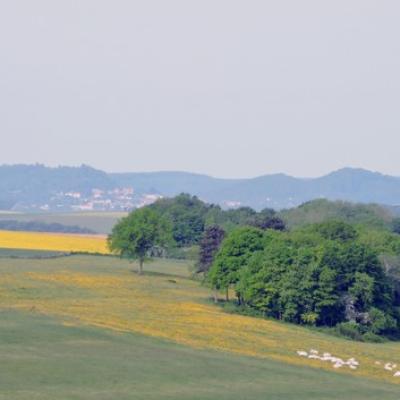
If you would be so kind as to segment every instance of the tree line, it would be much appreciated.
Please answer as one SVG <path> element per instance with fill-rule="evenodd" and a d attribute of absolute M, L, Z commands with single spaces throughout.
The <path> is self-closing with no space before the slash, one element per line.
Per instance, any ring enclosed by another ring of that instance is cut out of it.
<path fill-rule="evenodd" d="M 397 337 L 400 333 L 400 237 L 386 229 L 374 230 L 367 226 L 348 224 L 342 221 L 330 220 L 289 230 L 282 219 L 272 210 L 267 209 L 259 212 L 246 208 L 226 211 L 217 206 L 205 204 L 195 197 L 181 195 L 175 198 L 162 200 L 148 207 L 135 211 L 118 223 L 109 237 L 110 248 L 120 255 L 138 260 L 141 274 L 145 259 L 154 252 L 179 247 L 198 246 L 197 272 L 203 275 L 205 283 L 213 289 L 216 298 L 222 291 L 226 301 L 232 301 L 229 294 L 234 292 L 235 302 L 239 310 L 252 310 L 261 315 L 293 323 L 333 328 L 353 338 L 367 340 L 378 340 L 380 336 Z"/>

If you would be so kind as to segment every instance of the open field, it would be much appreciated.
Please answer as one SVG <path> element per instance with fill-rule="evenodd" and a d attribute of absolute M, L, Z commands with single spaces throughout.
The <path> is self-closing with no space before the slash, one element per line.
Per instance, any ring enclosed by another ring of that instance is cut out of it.
<path fill-rule="evenodd" d="M 102 254 L 109 254 L 105 236 L 87 235 L 61 234 L 55 233 L 24 232 L 10 231 L 0 231 L 0 248 L 11 249 L 38 250 L 65 252 L 78 252 Z"/>
<path fill-rule="evenodd" d="M 90 256 L 72 256 L 46 260 L 0 259 L 0 309 L 13 313 L 18 311 L 35 315 L 47 315 L 58 319 L 70 327 L 92 326 L 126 334 L 144 335 L 155 340 L 163 339 L 192 349 L 227 353 L 222 357 L 232 357 L 232 364 L 238 356 L 252 357 L 259 363 L 265 362 L 266 368 L 272 360 L 279 363 L 291 364 L 301 373 L 305 367 L 316 367 L 310 371 L 326 370 L 333 379 L 354 379 L 354 384 L 358 386 L 358 378 L 362 377 L 389 383 L 400 383 L 400 379 L 376 364 L 375 361 L 400 363 L 400 343 L 370 344 L 348 341 L 294 326 L 273 321 L 227 314 L 210 302 L 208 289 L 189 279 L 188 263 L 165 260 L 156 260 L 145 266 L 146 275 L 138 276 L 132 273 L 132 264 L 112 257 Z M 320 361 L 305 359 L 297 356 L 296 350 L 312 348 L 327 351 L 341 358 L 355 357 L 362 365 L 355 372 L 345 368 L 334 372 L 332 366 Z M 397 393 L 400 393 L 400 385 L 395 385 Z"/>
<path fill-rule="evenodd" d="M 83 228 L 87 228 L 99 234 L 106 234 L 110 233 L 112 228 L 119 219 L 127 215 L 127 213 L 121 212 L 82 212 L 60 213 L 31 213 L 27 214 L 23 213 L 15 213 L 0 211 L 0 220 L 14 220 L 23 222 L 34 221 L 38 221 L 48 223 L 58 223 L 71 226 L 76 225 Z"/>
<path fill-rule="evenodd" d="M 67 326 L 56 319 L 33 313 L 0 310 L 0 400 L 160 400 L 213 400 L 217 399 L 258 400 L 327 400 L 340 399 L 363 400 L 398 400 L 398 386 L 309 368 L 301 368 L 274 361 L 207 350 L 200 350 L 166 341 L 131 333 L 123 333 L 87 326 Z"/>

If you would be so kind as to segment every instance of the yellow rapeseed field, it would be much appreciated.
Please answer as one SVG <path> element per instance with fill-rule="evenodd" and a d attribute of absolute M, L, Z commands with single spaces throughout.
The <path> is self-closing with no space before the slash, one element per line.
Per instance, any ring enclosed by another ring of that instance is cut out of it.
<path fill-rule="evenodd" d="M 0 231 L 0 248 L 38 250 L 44 250 L 66 252 L 79 252 L 105 254 L 109 253 L 105 237 L 98 235 L 82 235 L 64 234 L 48 233 L 26 232 L 4 231 Z"/>
<path fill-rule="evenodd" d="M 43 313 L 60 317 L 67 324 L 88 324 L 120 331 L 133 332 L 165 339 L 198 348 L 206 348 L 237 353 L 250 356 L 270 358 L 295 364 L 333 370 L 330 364 L 303 358 L 296 354 L 297 350 L 317 349 L 322 352 L 329 352 L 344 359 L 354 357 L 362 364 L 358 370 L 341 369 L 337 372 L 382 379 L 399 383 L 400 381 L 376 362 L 395 362 L 400 365 L 400 347 L 399 343 L 372 344 L 353 342 L 319 333 L 300 327 L 268 320 L 229 314 L 211 303 L 209 291 L 197 282 L 181 277 L 170 278 L 165 275 L 150 275 L 138 276 L 125 269 L 118 268 L 117 261 L 109 260 L 117 266 L 107 269 L 105 260 L 97 272 L 93 267 L 89 270 L 81 264 L 71 265 L 74 259 L 60 260 L 57 268 L 39 268 L 35 266 L 30 270 L 5 273 L 0 283 L 0 307 L 13 308 Z"/>

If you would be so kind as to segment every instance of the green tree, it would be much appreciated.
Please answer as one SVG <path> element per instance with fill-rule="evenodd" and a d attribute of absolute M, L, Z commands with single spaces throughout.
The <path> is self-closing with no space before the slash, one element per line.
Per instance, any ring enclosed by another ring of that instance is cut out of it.
<path fill-rule="evenodd" d="M 251 225 L 264 230 L 271 229 L 280 231 L 284 231 L 286 229 L 285 222 L 281 218 L 277 216 L 275 210 L 266 208 L 261 211 L 252 217 L 249 222 L 249 225 Z"/>
<path fill-rule="evenodd" d="M 228 293 L 229 287 L 237 283 L 239 278 L 239 270 L 246 265 L 247 262 L 255 252 L 262 250 L 263 246 L 263 231 L 257 228 L 251 227 L 242 227 L 234 230 L 230 234 L 223 242 L 221 248 L 217 254 L 208 274 L 208 279 L 212 286 L 217 290 L 226 289 L 226 298 L 229 299 Z"/>
<path fill-rule="evenodd" d="M 183 247 L 198 244 L 202 237 L 204 231 L 206 214 L 211 207 L 211 206 L 205 204 L 195 196 L 191 196 L 187 194 L 181 194 L 173 198 L 162 199 L 151 205 L 150 208 L 171 221 L 173 237 L 179 247 Z"/>
<path fill-rule="evenodd" d="M 369 309 L 374 299 L 374 278 L 365 273 L 356 272 L 354 277 L 354 281 L 353 285 L 349 288 L 349 292 L 355 300 L 357 309 L 363 311 Z"/>
<path fill-rule="evenodd" d="M 356 239 L 357 235 L 357 232 L 353 226 L 341 221 L 333 220 L 314 225 L 314 229 L 325 239 L 334 240 L 347 241 Z"/>
<path fill-rule="evenodd" d="M 173 243 L 171 226 L 169 221 L 151 209 L 146 207 L 132 212 L 126 217 L 120 220 L 114 227 L 108 238 L 108 243 L 110 250 L 114 253 L 132 260 L 138 260 L 139 264 L 138 274 L 142 274 L 143 270 L 143 265 L 150 250 L 156 247 L 165 247 Z"/>

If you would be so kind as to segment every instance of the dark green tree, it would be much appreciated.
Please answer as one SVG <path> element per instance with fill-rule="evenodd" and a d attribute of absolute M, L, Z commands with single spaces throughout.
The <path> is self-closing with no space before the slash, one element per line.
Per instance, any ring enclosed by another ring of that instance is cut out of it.
<path fill-rule="evenodd" d="M 217 225 L 214 225 L 207 228 L 204 233 L 200 245 L 199 259 L 197 272 L 201 272 L 206 273 L 209 269 L 214 260 L 215 255 L 219 249 L 222 242 L 225 236 L 225 232 L 222 228 Z"/>
<path fill-rule="evenodd" d="M 397 234 L 400 234 L 400 218 L 396 217 L 398 218 L 394 218 L 392 222 L 392 231 Z"/>

